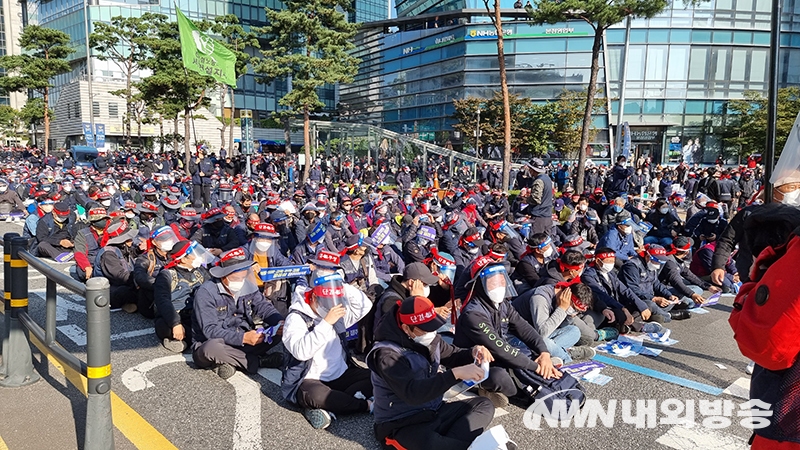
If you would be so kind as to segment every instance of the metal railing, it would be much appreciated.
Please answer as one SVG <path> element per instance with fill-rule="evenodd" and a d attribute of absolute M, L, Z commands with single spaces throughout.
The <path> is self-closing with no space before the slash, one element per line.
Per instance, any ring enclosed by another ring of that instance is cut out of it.
<path fill-rule="evenodd" d="M 52 267 L 27 251 L 28 239 L 20 237 L 17 233 L 8 233 L 3 236 L 4 254 L 4 294 L 5 328 L 2 344 L 3 363 L 0 367 L 0 387 L 20 387 L 34 383 L 41 378 L 33 368 L 29 333 L 42 343 L 50 354 L 60 362 L 87 378 L 87 402 L 84 443 L 83 449 L 114 449 L 110 394 L 111 390 L 110 339 L 110 284 L 106 278 L 92 278 L 84 285 Z M 87 322 L 87 362 L 83 362 L 63 348 L 56 340 L 57 289 L 59 285 L 85 298 Z M 47 280 L 45 300 L 45 329 L 41 328 L 28 314 L 28 269 L 29 265 L 45 276 Z"/>

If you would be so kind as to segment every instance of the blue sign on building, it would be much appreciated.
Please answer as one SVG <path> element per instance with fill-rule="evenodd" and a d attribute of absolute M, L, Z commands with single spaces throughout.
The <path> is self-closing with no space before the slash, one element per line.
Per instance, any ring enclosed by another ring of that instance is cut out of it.
<path fill-rule="evenodd" d="M 105 128 L 104 124 L 101 124 L 97 123 L 99 124 L 95 124 L 95 130 L 97 147 L 104 147 L 105 141 Z"/>
<path fill-rule="evenodd" d="M 86 144 L 90 146 L 94 146 L 94 134 L 92 128 L 91 123 L 85 122 L 82 124 L 83 128 L 83 133 L 85 138 Z"/>

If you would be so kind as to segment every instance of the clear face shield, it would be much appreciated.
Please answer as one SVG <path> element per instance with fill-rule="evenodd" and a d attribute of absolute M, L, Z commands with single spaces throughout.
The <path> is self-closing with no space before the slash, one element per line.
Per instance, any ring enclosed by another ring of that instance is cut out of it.
<path fill-rule="evenodd" d="M 167 225 L 154 231 L 151 235 L 151 240 L 154 246 L 165 252 L 169 252 L 180 239 L 175 233 L 173 229 Z"/>
<path fill-rule="evenodd" d="M 316 309 L 319 316 L 324 318 L 332 308 L 340 304 L 346 304 L 343 277 L 337 272 L 331 274 L 320 276 L 316 276 L 313 282 L 313 292 L 317 302 Z"/>
<path fill-rule="evenodd" d="M 436 267 L 436 271 L 440 278 L 443 276 L 446 277 L 448 284 L 452 285 L 454 282 L 456 270 L 456 265 L 441 265 L 439 261 L 434 260 Z"/>
<path fill-rule="evenodd" d="M 484 290 L 491 301 L 497 304 L 501 303 L 503 300 L 516 297 L 517 293 L 509 277 L 505 266 L 501 264 L 496 264 L 485 268 L 481 271 L 480 278 Z"/>
<path fill-rule="evenodd" d="M 279 246 L 276 238 L 264 234 L 254 233 L 250 246 L 250 250 L 251 254 L 269 257 L 273 257 L 277 255 Z"/>
<path fill-rule="evenodd" d="M 258 284 L 255 272 L 252 270 L 252 266 L 249 266 L 231 273 L 224 277 L 224 283 L 233 297 L 237 300 L 242 297 L 257 292 L 258 290 Z"/>
<path fill-rule="evenodd" d="M 193 268 L 206 267 L 212 264 L 215 259 L 214 255 L 207 250 L 200 244 L 196 242 L 192 242 L 183 259 L 189 263 Z"/>
<path fill-rule="evenodd" d="M 517 232 L 511 225 L 511 224 L 506 221 L 504 222 L 497 231 L 498 232 L 503 233 L 507 235 L 509 240 L 517 239 L 520 240 L 522 239 Z"/>

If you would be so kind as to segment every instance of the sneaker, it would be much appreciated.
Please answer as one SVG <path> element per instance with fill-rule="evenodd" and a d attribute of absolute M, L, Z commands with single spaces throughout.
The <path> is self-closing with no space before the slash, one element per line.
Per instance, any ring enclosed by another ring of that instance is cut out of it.
<path fill-rule="evenodd" d="M 230 378 L 236 373 L 236 369 L 231 365 L 227 363 L 219 364 L 215 369 L 215 373 L 216 372 L 218 376 L 224 380 L 226 380 Z"/>
<path fill-rule="evenodd" d="M 172 339 L 168 338 L 164 338 L 162 341 L 162 345 L 168 350 L 175 353 L 182 353 L 186 348 L 186 343 L 181 340 Z"/>
<path fill-rule="evenodd" d="M 331 415 L 326 410 L 320 409 L 308 409 L 304 411 L 304 416 L 308 421 L 314 429 L 325 429 L 331 424 L 332 420 Z"/>
<path fill-rule="evenodd" d="M 664 332 L 664 328 L 660 323 L 654 322 L 646 322 L 642 327 L 641 331 L 644 333 L 659 333 L 659 334 Z"/>
<path fill-rule="evenodd" d="M 127 313 L 131 314 L 136 312 L 138 308 L 136 304 L 134 303 L 126 303 L 121 306 L 121 309 Z"/>
<path fill-rule="evenodd" d="M 617 329 L 608 327 L 608 328 L 597 329 L 598 337 L 597 341 L 607 341 L 615 339 L 619 336 L 620 333 Z"/>
<path fill-rule="evenodd" d="M 596 355 L 596 351 L 592 347 L 586 346 L 578 346 L 568 349 L 568 352 L 573 360 L 587 360 L 592 358 Z"/>
<path fill-rule="evenodd" d="M 631 333 L 632 330 L 630 326 L 628 325 L 621 325 L 619 331 L 617 332 L 621 335 L 623 335 Z"/>
<path fill-rule="evenodd" d="M 551 360 L 552 364 L 555 368 L 559 368 L 563 366 L 564 364 L 563 360 L 561 358 L 557 357 L 551 357 Z"/>
<path fill-rule="evenodd" d="M 275 352 L 262 355 L 259 359 L 259 368 L 270 368 L 277 369 L 283 367 L 283 354 L 279 352 Z"/>
<path fill-rule="evenodd" d="M 479 388 L 477 392 L 478 396 L 486 398 L 491 401 L 495 408 L 500 408 L 508 406 L 509 400 L 507 396 L 500 392 L 495 392 L 489 391 L 483 388 Z"/>
<path fill-rule="evenodd" d="M 752 375 L 754 370 L 754 365 L 756 364 L 752 361 L 750 361 L 746 368 L 746 373 L 750 375 Z"/>

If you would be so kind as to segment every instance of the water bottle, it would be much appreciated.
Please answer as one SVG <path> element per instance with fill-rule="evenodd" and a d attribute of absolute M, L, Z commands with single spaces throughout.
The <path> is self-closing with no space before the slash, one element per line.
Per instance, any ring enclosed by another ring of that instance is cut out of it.
<path fill-rule="evenodd" d="M 448 390 L 444 395 L 444 400 L 448 400 L 453 398 L 465 392 L 471 388 L 487 379 L 489 374 L 489 362 L 485 361 L 481 364 L 477 364 L 477 360 L 475 364 L 480 366 L 483 369 L 484 373 L 483 377 L 479 381 L 469 380 L 464 380 L 455 385 Z"/>

